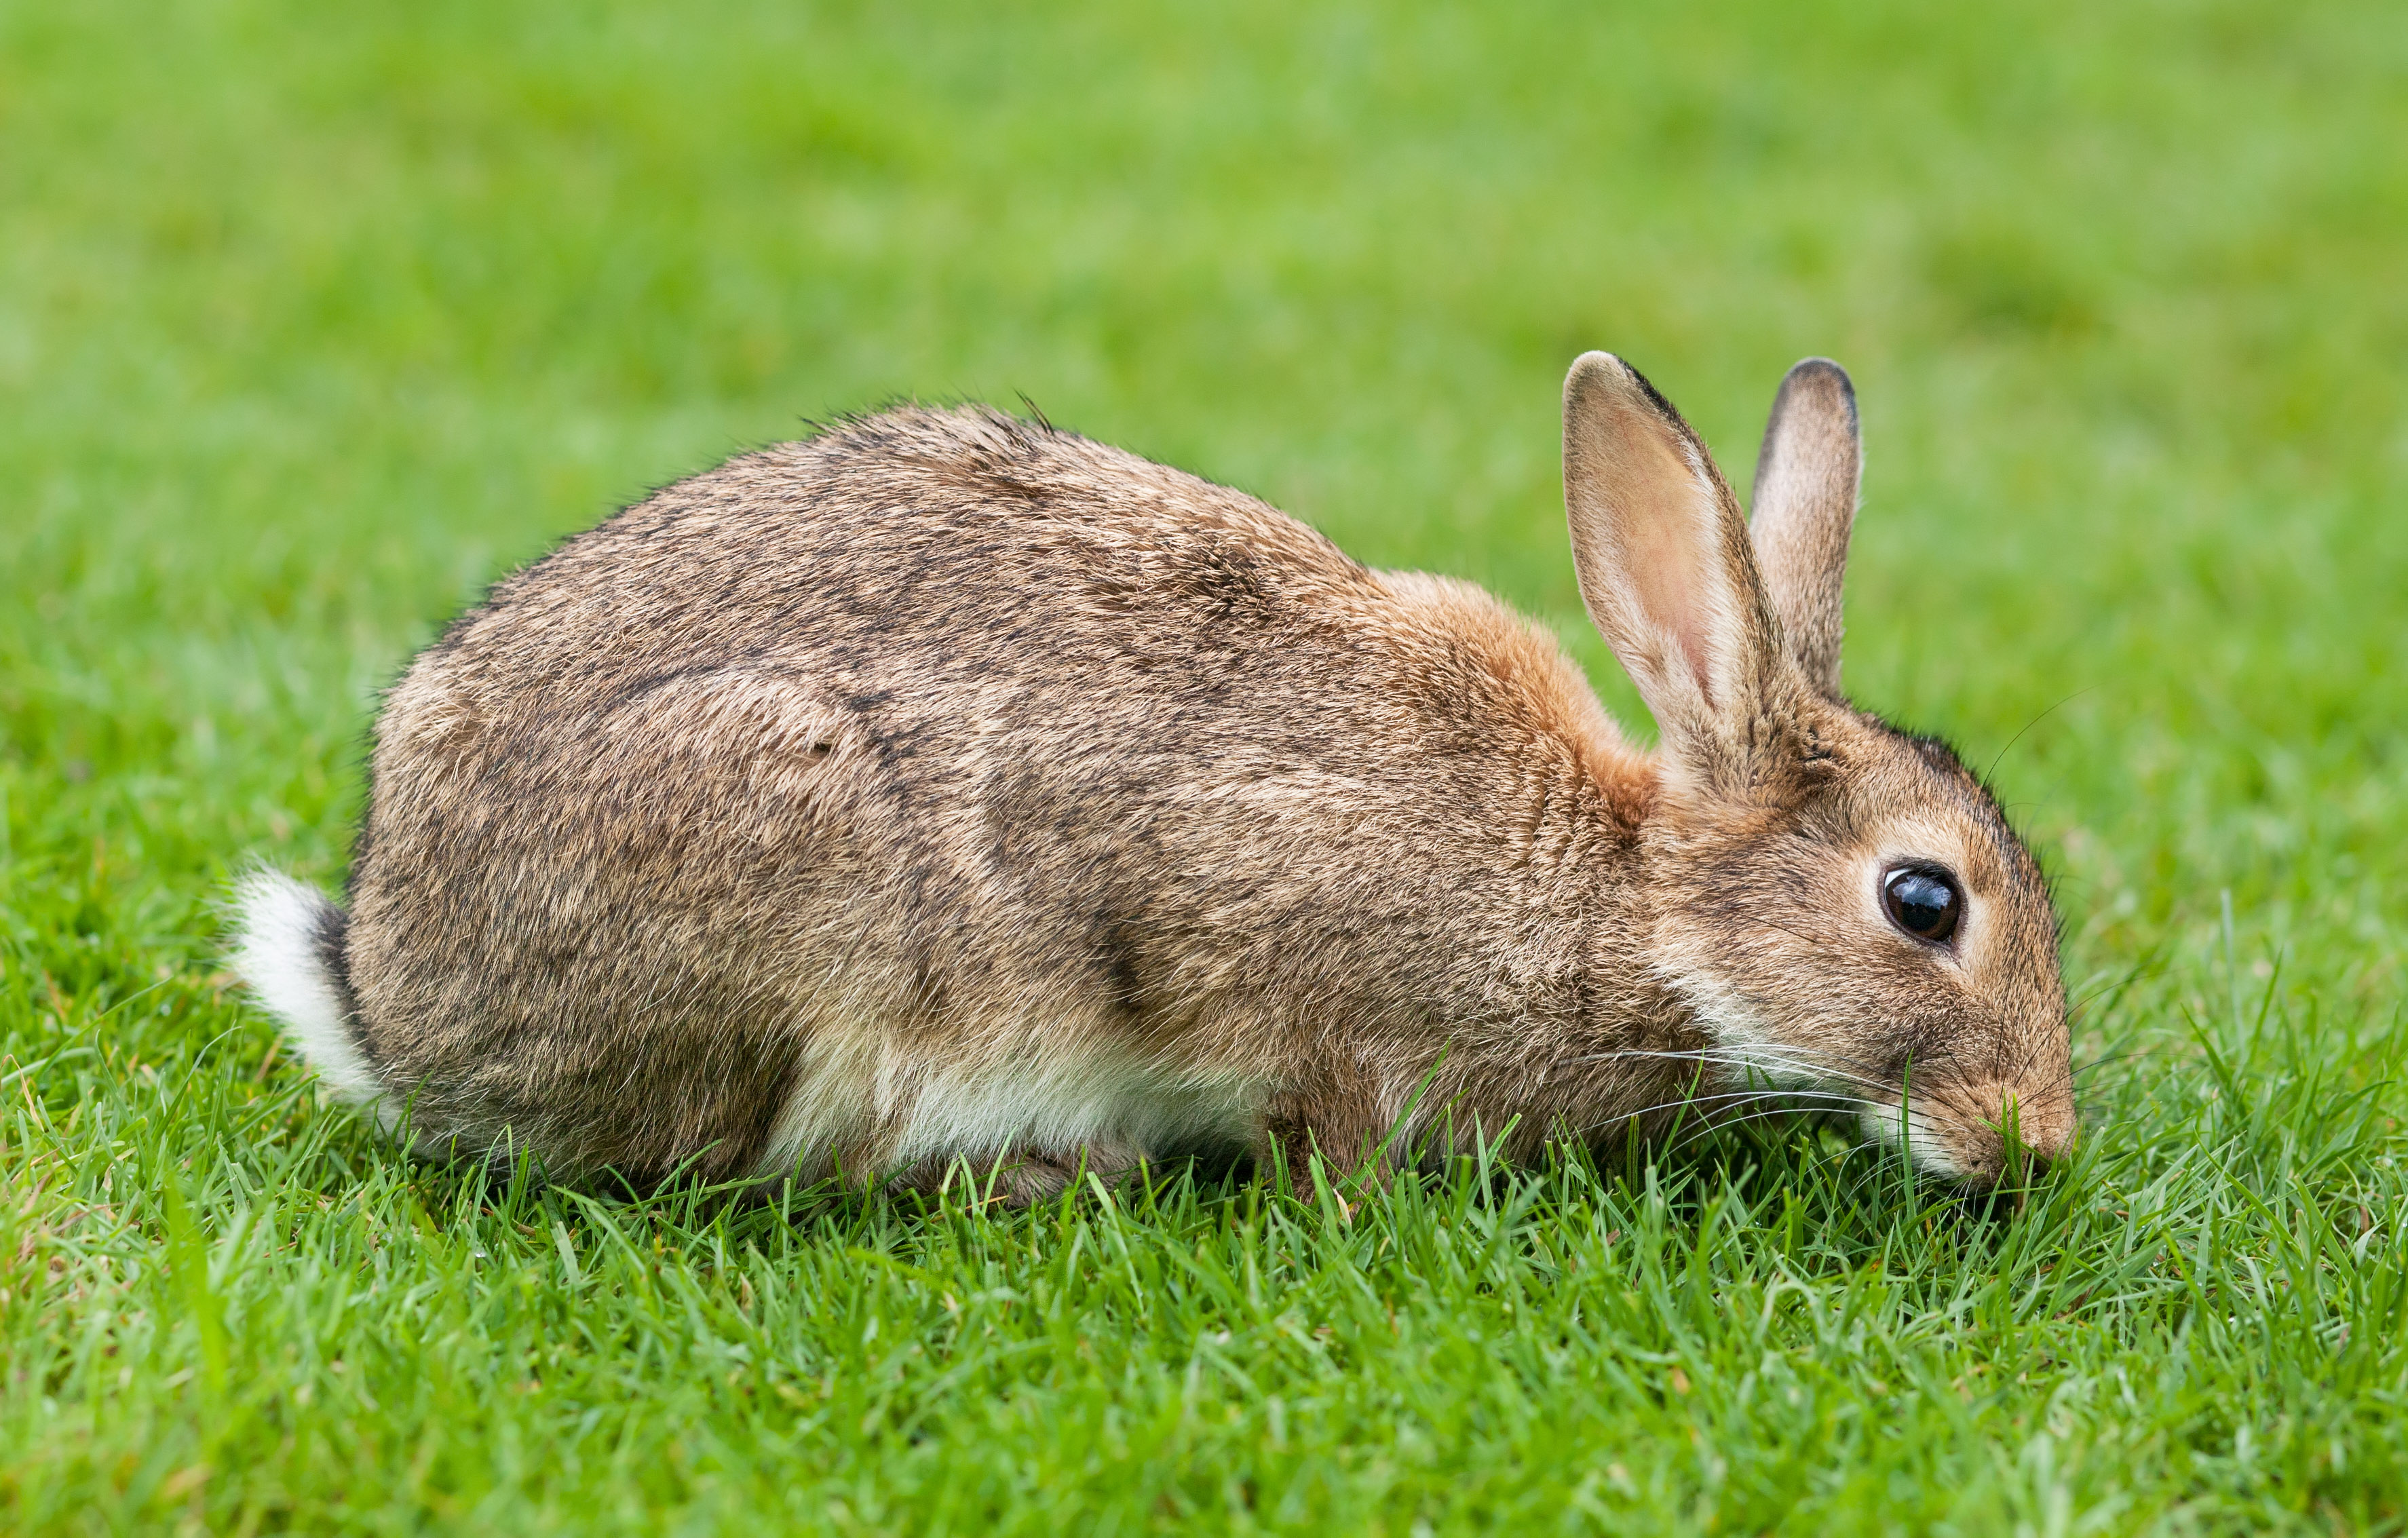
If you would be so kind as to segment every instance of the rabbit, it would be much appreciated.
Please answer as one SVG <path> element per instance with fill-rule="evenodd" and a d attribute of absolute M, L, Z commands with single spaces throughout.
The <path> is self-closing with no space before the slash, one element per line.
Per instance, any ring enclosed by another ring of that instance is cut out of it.
<path fill-rule="evenodd" d="M 831 1179 L 927 1190 L 967 1166 L 1000 1199 L 1040 1200 L 1079 1176 L 1187 1156 L 1372 1174 L 1483 1139 L 1525 1160 L 1551 1141 L 1641 1137 L 1717 1105 L 1821 1107 L 1973 1189 L 2059 1157 L 2076 1134 L 2055 915 L 2040 869 L 1951 749 L 1855 709 L 1841 690 L 1842 583 L 1860 465 L 1854 388 L 1836 364 L 1810 358 L 1783 381 L 1759 455 L 1752 530 L 1700 438 L 1637 370 L 1591 352 L 1564 386 L 1564 484 L 1580 594 L 1659 726 L 1653 754 L 1623 736 L 1555 638 L 1466 582 L 1359 566 L 1322 535 L 1252 497 L 1051 426 L 980 408 L 900 408 L 748 454 L 654 494 L 505 580 L 416 657 L 383 703 L 344 908 L 265 868 L 241 881 L 236 968 L 332 1089 L 429 1148 L 527 1154 L 552 1178 Z"/>

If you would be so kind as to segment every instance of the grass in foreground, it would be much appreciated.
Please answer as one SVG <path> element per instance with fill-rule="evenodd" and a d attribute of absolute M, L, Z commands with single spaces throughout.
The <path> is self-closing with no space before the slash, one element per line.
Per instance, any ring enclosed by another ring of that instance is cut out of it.
<path fill-rule="evenodd" d="M 2403 237 L 2408 237 L 2408 37 L 2379 5 L 2068 7 L 1992 16 L 1878 7 L 1077 9 L 465 7 L 387 17 L 220 3 L 0 8 L 0 1525 L 14 1531 L 683 1531 L 1260 1528 L 2028 1531 L 2395 1531 L 2408 1520 L 2408 1278 L 2399 1113 L 2408 859 Z M 888 395 L 1030 396 L 1057 421 L 1268 495 L 1371 560 L 1469 574 L 1558 625 L 1626 717 L 1632 698 L 1579 618 L 1555 482 L 1555 386 L 1572 353 L 1601 344 L 1648 367 L 1741 473 L 1779 370 L 1812 351 L 1847 361 L 1864 395 L 1871 467 L 1851 584 L 1850 687 L 1985 762 L 2059 880 L 2093 1135 L 2027 1202 L 1971 1215 L 1807 1128 L 1769 1122 L 1633 1161 L 1411 1181 L 1343 1217 L 1254 1186 L 1089 1189 L 1043 1211 L 608 1202 L 407 1164 L 315 1097 L 218 973 L 212 901 L 244 855 L 338 876 L 374 690 L 482 582 L 652 484 Z"/>
<path fill-rule="evenodd" d="M 2362 1531 L 2393 1519 L 2408 1438 L 2397 1397 L 2408 1358 L 2408 1270 L 2388 1117 L 2349 1077 L 2398 1071 L 2400 1039 L 2350 1040 L 2354 1073 L 2300 1049 L 2302 1021 L 2268 1017 L 2200 1027 L 2187 1063 L 2104 1105 L 2100 1135 L 2059 1179 L 1985 1215 L 1936 1200 L 1891 1165 L 1795 1128 L 1737 1133 L 1602 1174 L 1581 1160 L 1521 1175 L 1464 1164 L 1336 1211 L 1259 1185 L 1094 1186 L 1028 1214 L 844 1200 L 745 1205 L 673 1196 L 636 1204 L 400 1163 L 294 1083 L 185 1029 L 147 1032 L 156 1056 L 71 1049 L 24 1068 L 75 1096 L 65 1117 L 17 1113 L 8 1151 L 31 1199 L 4 1231 L 41 1307 L 10 1311 L 12 1514 L 25 1531 L 189 1514 L 217 1531 L 326 1525 L 500 1531 L 798 1528 L 1034 1532 L 1185 1521 L 1295 1530 L 1628 1523 L 1756 1531 L 1838 1516 L 1898 1530 L 2342 1523 Z M 203 991 L 178 987 L 152 1016 L 179 1024 L 229 1013 Z"/>

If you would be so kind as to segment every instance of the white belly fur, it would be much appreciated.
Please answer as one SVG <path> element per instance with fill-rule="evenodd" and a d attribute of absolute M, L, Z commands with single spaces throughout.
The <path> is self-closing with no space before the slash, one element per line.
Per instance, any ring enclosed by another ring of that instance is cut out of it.
<path fill-rule="evenodd" d="M 896 1173 L 927 1160 L 964 1160 L 978 1170 L 1011 1154 L 1063 1156 L 1091 1149 L 1099 1166 L 1201 1146 L 1250 1147 L 1257 1141 L 1269 1085 L 1259 1079 L 1208 1073 L 1147 1060 L 1114 1045 L 1089 1042 L 1068 1047 L 1053 1031 L 1019 1031 L 1010 1048 L 932 1062 L 925 1042 L 905 1043 L 875 1025 L 813 1030 L 798 1069 L 798 1081 L 773 1129 L 758 1172 L 818 1178 L 853 1150 L 870 1151 L 878 1169 L 847 1175 Z"/>

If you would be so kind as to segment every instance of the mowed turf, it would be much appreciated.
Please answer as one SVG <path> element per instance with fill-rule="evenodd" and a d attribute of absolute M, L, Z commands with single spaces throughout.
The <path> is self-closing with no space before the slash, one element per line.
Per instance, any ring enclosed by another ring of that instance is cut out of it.
<path fill-rule="evenodd" d="M 2408 1516 L 2408 1315 L 2401 950 L 2408 908 L 2408 34 L 2392 5 L 1195 7 L 415 6 L 195 4 L 0 7 L 0 1529 L 29 1532 L 1146 1531 L 2389 1531 Z M 886 398 L 1031 400 L 1056 422 L 1267 496 L 1369 560 L 1472 576 L 1558 627 L 1626 719 L 1645 719 L 1579 611 L 1558 501 L 1556 389 L 1571 356 L 1601 345 L 1631 357 L 1693 415 L 1743 486 L 1773 382 L 1802 353 L 1843 359 L 1861 391 L 1870 471 L 1849 593 L 1849 687 L 1986 768 L 2058 883 L 2088 1122 L 2082 1153 L 2025 1200 L 1972 1213 L 1837 1135 L 1785 1119 L 1517 1175 L 1469 1165 L 1334 1209 L 1177 1173 L 1018 1215 L 875 1201 L 615 1203 L 409 1164 L 315 1092 L 221 971 L 218 898 L 248 857 L 339 882 L 377 689 L 483 583 L 657 483 Z"/>

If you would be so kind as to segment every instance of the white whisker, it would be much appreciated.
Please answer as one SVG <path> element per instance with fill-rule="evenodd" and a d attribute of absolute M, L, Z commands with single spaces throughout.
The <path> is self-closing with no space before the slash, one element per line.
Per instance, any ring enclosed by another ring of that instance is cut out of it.
<path fill-rule="evenodd" d="M 1569 1059 L 1573 1065 L 1630 1059 L 1696 1062 L 1704 1065 L 1732 1067 L 1762 1072 L 1771 1066 L 1842 1084 L 1852 1084 L 1883 1095 L 1895 1092 L 1899 1086 L 1805 1055 L 1805 1049 L 1784 1047 L 1735 1049 L 1713 1048 L 1681 1051 L 1640 1049 L 1626 1049 Z"/>

